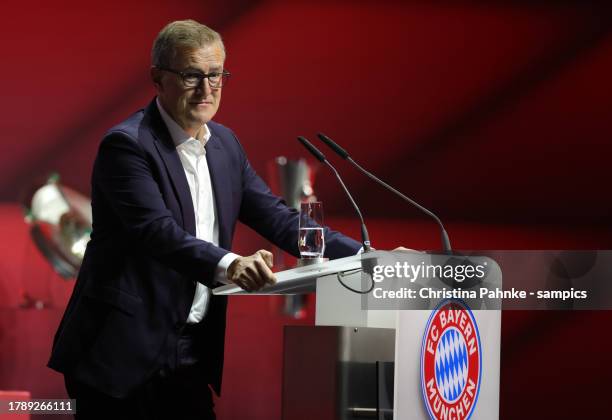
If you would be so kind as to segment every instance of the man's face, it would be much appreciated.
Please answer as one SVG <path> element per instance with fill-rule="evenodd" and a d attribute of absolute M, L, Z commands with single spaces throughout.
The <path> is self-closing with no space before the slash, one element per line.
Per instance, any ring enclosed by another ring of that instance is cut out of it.
<path fill-rule="evenodd" d="M 221 100 L 221 89 L 211 89 L 206 79 L 196 87 L 185 87 L 181 75 L 153 68 L 152 73 L 153 80 L 156 87 L 159 99 L 163 107 L 171 116 L 188 134 L 193 135 L 205 123 L 211 120 L 217 111 Z M 223 71 L 224 55 L 222 48 L 217 43 L 197 49 L 185 48 L 179 49 L 169 69 L 184 72 L 196 72 L 208 74 L 214 72 L 219 73 Z"/>

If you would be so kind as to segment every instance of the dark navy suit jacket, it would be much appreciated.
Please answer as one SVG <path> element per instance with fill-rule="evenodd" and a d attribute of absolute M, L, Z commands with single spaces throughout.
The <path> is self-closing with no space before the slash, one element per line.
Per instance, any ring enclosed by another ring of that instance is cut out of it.
<path fill-rule="evenodd" d="M 219 261 L 230 249 L 237 219 L 241 221 L 281 248 L 297 256 L 298 213 L 273 194 L 251 167 L 241 146 L 233 132 L 220 124 L 208 122 L 211 136 L 206 146 L 206 156 L 212 181 L 219 226 L 219 247 L 196 238 L 195 216 L 189 188 L 179 156 L 154 100 L 149 105 L 109 131 L 100 144 L 92 175 L 93 232 L 71 297 L 55 338 L 49 366 L 114 397 L 124 397 L 163 367 L 173 368 L 178 336 L 188 317 L 197 281 L 213 288 L 214 271 Z M 212 295 L 205 319 L 198 326 L 198 347 L 207 379 L 220 395 L 227 299 Z M 354 255 L 360 247 L 359 243 L 334 231 L 326 230 L 326 256 L 332 258 Z"/>

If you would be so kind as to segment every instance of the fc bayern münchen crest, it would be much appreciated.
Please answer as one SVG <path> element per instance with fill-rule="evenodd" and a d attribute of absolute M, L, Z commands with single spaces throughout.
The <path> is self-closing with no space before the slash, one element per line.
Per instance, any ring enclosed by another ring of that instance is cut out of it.
<path fill-rule="evenodd" d="M 442 301 L 431 313 L 423 338 L 421 356 L 421 387 L 426 408 L 432 419 L 452 419 L 461 420 L 470 418 L 477 403 L 481 379 L 482 353 L 480 337 L 477 324 L 471 310 L 460 300 L 451 299 Z"/>

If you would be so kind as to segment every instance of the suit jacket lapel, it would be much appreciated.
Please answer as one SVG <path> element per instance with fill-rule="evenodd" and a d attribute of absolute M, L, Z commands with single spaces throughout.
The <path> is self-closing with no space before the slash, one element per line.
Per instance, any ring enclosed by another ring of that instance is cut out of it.
<path fill-rule="evenodd" d="M 232 213 L 232 192 L 230 180 L 228 173 L 230 169 L 228 160 L 224 149 L 221 144 L 222 140 L 211 130 L 211 135 L 205 147 L 206 151 L 206 157 L 215 199 L 216 211 L 216 216 L 218 220 L 219 232 L 219 245 L 224 248 L 228 249 L 230 242 L 230 236 L 229 227 L 226 222 L 225 218 Z"/>
<path fill-rule="evenodd" d="M 154 99 L 148 106 L 145 111 L 145 118 L 150 127 L 156 141 L 154 143 L 165 165 L 181 209 L 184 229 L 194 236 L 196 235 L 195 216 L 190 190 L 184 171 L 183 167 L 169 132 L 162 119 Z"/>

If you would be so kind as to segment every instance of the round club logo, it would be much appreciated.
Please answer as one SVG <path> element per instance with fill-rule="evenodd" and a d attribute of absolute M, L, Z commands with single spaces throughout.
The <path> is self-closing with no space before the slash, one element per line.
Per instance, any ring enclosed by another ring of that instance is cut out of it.
<path fill-rule="evenodd" d="M 482 355 L 481 343 L 477 324 L 471 310 L 460 300 L 451 299 L 442 301 L 432 313 L 428 321 L 423 338 L 421 354 L 421 388 L 426 408 L 432 419 L 454 419 L 458 420 L 469 419 L 477 402 L 481 379 Z"/>

